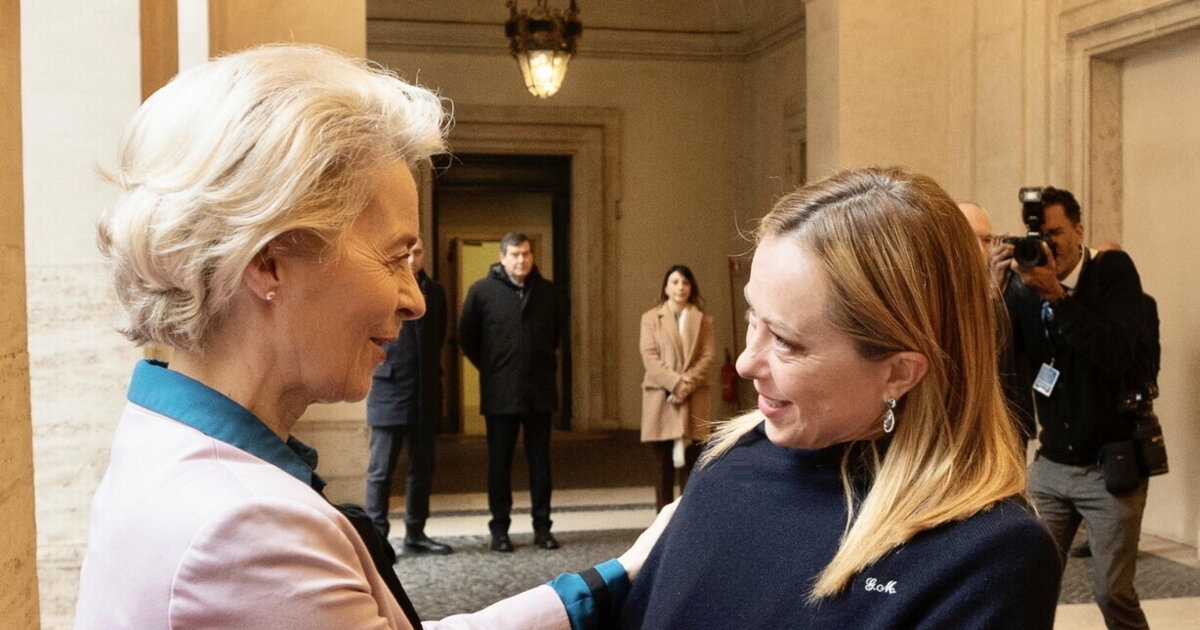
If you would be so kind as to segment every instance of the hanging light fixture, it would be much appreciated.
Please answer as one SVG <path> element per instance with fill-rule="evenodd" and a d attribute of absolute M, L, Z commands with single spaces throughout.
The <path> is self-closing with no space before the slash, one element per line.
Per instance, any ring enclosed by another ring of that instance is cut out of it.
<path fill-rule="evenodd" d="M 559 90 L 563 81 L 569 61 L 576 51 L 576 42 L 582 31 L 582 25 L 578 18 L 578 8 L 575 0 L 571 0 L 566 12 L 548 9 L 547 0 L 537 0 L 536 6 L 531 10 L 518 11 L 516 0 L 508 0 L 507 5 L 510 10 L 510 18 L 505 25 L 505 33 L 510 42 L 510 51 L 517 61 L 527 88 L 535 96 L 541 99 L 549 98 Z"/>

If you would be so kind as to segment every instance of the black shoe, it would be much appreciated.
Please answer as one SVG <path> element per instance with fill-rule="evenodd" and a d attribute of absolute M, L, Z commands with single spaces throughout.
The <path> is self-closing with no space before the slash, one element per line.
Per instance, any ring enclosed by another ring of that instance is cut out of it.
<path fill-rule="evenodd" d="M 450 546 L 433 540 L 423 534 L 412 536 L 406 536 L 404 540 L 404 549 L 406 553 L 445 555 L 451 554 L 453 550 Z"/>
<path fill-rule="evenodd" d="M 555 550 L 560 548 L 560 545 L 553 535 L 548 531 L 543 532 L 539 532 L 535 534 L 534 543 L 539 548 L 547 550 Z"/>
<path fill-rule="evenodd" d="M 493 534 L 490 546 L 491 551 L 510 553 L 514 551 L 514 547 L 508 535 L 506 534 Z"/>

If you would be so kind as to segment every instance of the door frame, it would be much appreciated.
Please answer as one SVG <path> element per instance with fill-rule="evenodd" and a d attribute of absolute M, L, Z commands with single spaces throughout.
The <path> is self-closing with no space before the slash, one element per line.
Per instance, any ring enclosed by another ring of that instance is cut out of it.
<path fill-rule="evenodd" d="M 516 155 L 565 155 L 571 157 L 570 296 L 571 356 L 588 358 L 572 362 L 573 428 L 587 431 L 617 429 L 619 425 L 617 304 L 619 299 L 615 275 L 603 270 L 616 269 L 620 251 L 617 227 L 620 216 L 621 173 L 620 168 L 620 111 L 608 108 L 484 106 L 459 103 L 455 109 L 455 123 L 448 142 L 458 153 Z M 432 198 L 426 194 L 422 200 L 422 221 L 432 221 Z"/>

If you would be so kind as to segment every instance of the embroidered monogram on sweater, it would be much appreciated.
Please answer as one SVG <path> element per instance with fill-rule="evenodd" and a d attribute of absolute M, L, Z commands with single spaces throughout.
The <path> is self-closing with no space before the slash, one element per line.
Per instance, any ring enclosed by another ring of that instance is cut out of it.
<path fill-rule="evenodd" d="M 895 590 L 896 581 L 894 580 L 889 581 L 885 584 L 881 584 L 876 578 L 871 577 L 866 579 L 865 586 L 865 590 L 889 594 L 896 594 L 896 588 Z"/>

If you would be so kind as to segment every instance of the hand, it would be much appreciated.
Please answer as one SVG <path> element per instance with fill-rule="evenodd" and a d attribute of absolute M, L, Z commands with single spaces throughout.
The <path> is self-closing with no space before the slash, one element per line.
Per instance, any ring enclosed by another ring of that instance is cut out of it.
<path fill-rule="evenodd" d="M 991 251 L 988 258 L 988 266 L 993 281 L 1000 289 L 1002 293 L 1007 289 L 1007 281 L 1011 266 L 1014 249 L 1014 245 L 1007 243 L 1002 239 L 1011 236 L 1007 233 L 994 237 Z"/>
<path fill-rule="evenodd" d="M 696 385 L 695 379 L 689 376 L 685 376 L 680 379 L 672 392 L 671 397 L 675 398 L 674 404 L 680 404 L 687 399 L 694 390 Z"/>
<path fill-rule="evenodd" d="M 1046 258 L 1046 263 L 1036 267 L 1023 267 L 1016 264 L 1015 260 L 1010 263 L 1010 269 L 1018 274 L 1022 282 L 1033 290 L 1041 297 L 1048 302 L 1052 302 L 1065 295 L 1065 291 L 1060 283 L 1056 273 L 1057 265 L 1053 253 L 1045 242 L 1040 242 L 1041 247 Z"/>
<path fill-rule="evenodd" d="M 636 577 L 649 554 L 656 544 L 661 534 L 671 519 L 682 497 L 680 497 L 662 509 L 653 522 L 638 538 L 630 548 L 617 559 L 625 569 L 628 577 L 632 582 Z"/>

